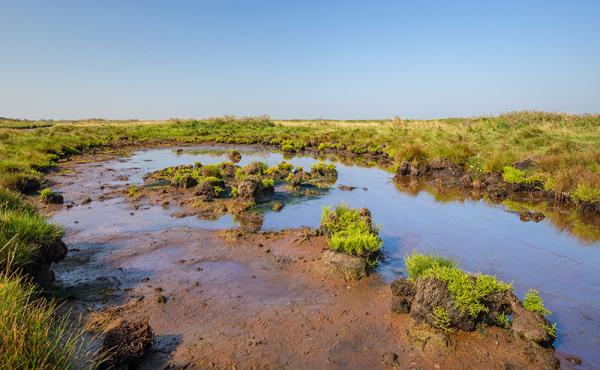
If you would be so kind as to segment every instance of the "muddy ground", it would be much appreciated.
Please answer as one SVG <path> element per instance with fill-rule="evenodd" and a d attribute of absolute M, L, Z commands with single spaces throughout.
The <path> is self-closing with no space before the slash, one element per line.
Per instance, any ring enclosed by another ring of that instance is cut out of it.
<path fill-rule="evenodd" d="M 158 230 L 124 232 L 107 230 L 100 233 L 68 232 L 65 241 L 70 249 L 67 259 L 56 267 L 58 289 L 75 313 L 82 313 L 92 328 L 99 329 L 101 320 L 147 318 L 156 335 L 155 349 L 145 363 L 145 369 L 170 368 L 287 368 L 340 369 L 365 368 L 466 369 L 481 368 L 490 369 L 553 368 L 557 363 L 554 351 L 541 349 L 499 328 L 487 328 L 470 333 L 461 332 L 445 333 L 414 324 L 408 315 L 391 314 L 391 290 L 376 274 L 352 284 L 330 277 L 319 259 L 327 244 L 322 237 L 308 237 L 305 229 L 297 229 L 274 233 L 243 233 L 233 230 L 212 231 L 186 227 L 171 227 Z M 72 164 L 63 167 L 64 172 L 51 177 L 54 187 L 63 192 L 67 200 L 83 208 L 111 198 L 125 198 L 122 184 L 106 184 L 106 178 L 128 177 L 126 172 L 81 171 L 83 167 L 98 164 Z M 106 214 L 98 213 L 98 217 L 134 217 L 145 209 L 142 199 L 136 210 L 132 203 L 124 214 Z M 49 211 L 69 212 L 65 206 L 50 206 Z M 563 358 L 563 367 L 569 366 Z"/>

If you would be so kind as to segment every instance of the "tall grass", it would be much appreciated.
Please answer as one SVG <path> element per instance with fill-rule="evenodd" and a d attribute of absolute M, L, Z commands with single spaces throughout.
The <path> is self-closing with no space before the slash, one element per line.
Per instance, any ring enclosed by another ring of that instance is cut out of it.
<path fill-rule="evenodd" d="M 69 324 L 67 315 L 60 317 L 56 315 L 56 305 L 52 302 L 39 297 L 35 286 L 24 281 L 23 277 L 5 272 L 0 272 L 0 369 L 46 369 L 55 370 L 69 369 L 83 365 L 82 332 Z"/>

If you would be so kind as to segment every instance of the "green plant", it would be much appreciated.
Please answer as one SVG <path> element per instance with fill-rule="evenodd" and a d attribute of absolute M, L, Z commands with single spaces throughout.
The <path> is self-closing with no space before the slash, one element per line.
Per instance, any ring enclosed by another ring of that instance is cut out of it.
<path fill-rule="evenodd" d="M 489 311 L 482 300 L 491 294 L 512 290 L 512 285 L 496 280 L 496 277 L 479 273 L 474 275 L 469 274 L 457 268 L 455 263 L 449 260 L 436 256 L 430 256 L 419 254 L 413 251 L 412 255 L 405 258 L 405 262 L 409 278 L 415 280 L 419 278 L 434 278 L 443 282 L 447 285 L 448 289 L 455 301 L 457 306 L 463 313 L 467 313 L 475 318 L 479 313 Z"/>
<path fill-rule="evenodd" d="M 572 193 L 573 198 L 579 201 L 594 202 L 600 202 L 600 187 L 586 184 L 582 183 L 579 183 L 576 188 Z"/>
<path fill-rule="evenodd" d="M 136 196 L 139 190 L 138 188 L 135 184 L 131 184 L 128 189 L 128 195 L 131 197 Z"/>
<path fill-rule="evenodd" d="M 432 325 L 436 328 L 444 330 L 448 330 L 451 324 L 451 320 L 449 315 L 447 311 L 444 307 L 438 306 L 434 307 L 432 312 L 433 318 Z"/>
<path fill-rule="evenodd" d="M 557 338 L 557 323 L 554 323 L 550 324 L 543 324 L 542 326 L 543 328 L 551 337 L 556 338 Z"/>
<path fill-rule="evenodd" d="M 275 182 L 273 179 L 269 178 L 262 178 L 261 181 L 263 188 L 273 188 L 275 184 Z"/>
<path fill-rule="evenodd" d="M 55 304 L 42 298 L 38 298 L 35 286 L 25 282 L 21 276 L 0 272 L 0 369 L 70 369 L 83 365 L 86 361 L 79 357 L 86 352 L 85 345 L 82 338 L 83 332 L 70 324 L 68 314 L 57 316 Z"/>
<path fill-rule="evenodd" d="M 546 308 L 544 304 L 543 299 L 539 296 L 539 292 L 535 289 L 531 288 L 525 295 L 523 302 L 523 306 L 530 311 L 539 313 L 544 316 L 550 315 L 551 311 Z"/>
<path fill-rule="evenodd" d="M 328 207 L 323 208 L 321 220 L 321 226 L 329 233 L 329 245 L 330 249 L 358 256 L 376 258 L 376 254 L 380 249 L 383 242 L 379 237 L 377 230 L 373 230 L 372 226 L 358 210 L 352 209 L 345 205 L 339 205 L 333 210 Z"/>
<path fill-rule="evenodd" d="M 45 188 L 40 191 L 39 197 L 42 202 L 46 202 L 49 200 L 53 193 L 51 189 L 49 188 Z"/>
<path fill-rule="evenodd" d="M 495 317 L 495 323 L 499 326 L 507 329 L 510 328 L 511 322 L 510 316 L 504 313 L 497 313 Z"/>
<path fill-rule="evenodd" d="M 424 275 L 424 273 L 431 269 L 435 267 L 455 267 L 456 263 L 453 261 L 440 256 L 420 254 L 413 250 L 412 254 L 404 258 L 406 268 L 409 279 L 414 280 Z"/>
<path fill-rule="evenodd" d="M 529 184 L 533 183 L 537 181 L 542 181 L 538 176 L 527 176 L 525 172 L 515 168 L 511 166 L 504 166 L 502 176 L 504 180 L 509 183 L 520 184 L 522 183 Z"/>

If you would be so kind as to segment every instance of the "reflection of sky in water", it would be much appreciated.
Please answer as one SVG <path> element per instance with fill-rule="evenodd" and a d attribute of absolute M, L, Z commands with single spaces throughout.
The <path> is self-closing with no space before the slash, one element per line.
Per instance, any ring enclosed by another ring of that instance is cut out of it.
<path fill-rule="evenodd" d="M 559 335 L 558 347 L 565 351 L 571 351 L 591 361 L 586 366 L 600 365 L 600 355 L 597 351 L 600 346 L 600 244 L 584 245 L 568 233 L 557 231 L 548 220 L 538 223 L 523 223 L 517 215 L 507 212 L 501 207 L 489 205 L 481 201 L 456 201 L 445 203 L 436 202 L 430 194 L 422 192 L 415 196 L 398 192 L 392 183 L 392 174 L 376 168 L 363 168 L 336 163 L 339 173 L 337 186 L 319 197 L 308 197 L 288 203 L 281 212 L 266 211 L 263 229 L 271 230 L 303 226 L 318 227 L 322 207 L 342 203 L 355 207 L 366 207 L 371 210 L 375 223 L 381 226 L 385 257 L 378 270 L 388 282 L 403 271 L 403 257 L 414 249 L 453 257 L 467 270 L 495 274 L 501 279 L 514 282 L 516 292 L 521 296 L 530 287 L 538 288 L 548 305 L 554 312 L 552 319 L 558 321 Z M 232 218 L 227 215 L 216 221 L 205 221 L 192 217 L 177 219 L 170 216 L 172 210 L 166 211 L 159 207 L 153 207 L 136 213 L 135 217 L 129 216 L 130 207 L 117 200 L 95 204 L 90 210 L 87 206 L 74 207 L 69 213 L 58 213 L 55 218 L 57 222 L 77 219 L 81 222 L 77 227 L 81 233 L 125 233 L 129 231 L 152 231 L 170 227 L 184 226 L 217 229 L 234 226 Z M 144 174 L 174 165 L 192 164 L 196 161 L 206 164 L 228 161 L 227 153 L 216 155 L 215 150 L 229 150 L 224 146 L 184 148 L 183 154 L 177 155 L 174 149 L 158 149 L 139 151 L 122 161 L 115 161 L 113 168 L 139 168 L 129 180 L 133 183 L 142 183 Z M 242 154 L 241 166 L 257 160 L 273 165 L 283 160 L 282 155 L 251 147 L 236 147 Z M 308 170 L 315 159 L 305 157 L 286 160 Z M 336 188 L 339 184 L 357 186 L 354 191 L 347 193 Z"/>

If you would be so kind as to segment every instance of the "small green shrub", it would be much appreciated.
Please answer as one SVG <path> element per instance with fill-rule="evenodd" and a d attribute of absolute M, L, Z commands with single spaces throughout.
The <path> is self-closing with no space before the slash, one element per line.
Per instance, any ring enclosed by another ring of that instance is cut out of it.
<path fill-rule="evenodd" d="M 524 299 L 523 304 L 526 309 L 530 311 L 539 313 L 543 315 L 543 316 L 550 315 L 551 311 L 547 309 L 544 305 L 543 299 L 539 296 L 539 292 L 535 289 L 531 288 L 525 295 Z"/>
<path fill-rule="evenodd" d="M 504 180 L 509 183 L 518 184 L 530 184 L 539 181 L 541 181 L 540 177 L 536 176 L 527 176 L 525 172 L 515 168 L 511 166 L 504 166 L 502 176 Z"/>
<path fill-rule="evenodd" d="M 135 184 L 131 184 L 128 189 L 128 195 L 131 197 L 133 197 L 138 194 L 139 189 L 138 188 Z"/>
<path fill-rule="evenodd" d="M 262 179 L 261 180 L 262 186 L 265 188 L 273 188 L 275 184 L 275 182 L 273 179 L 269 178 L 264 178 Z"/>
<path fill-rule="evenodd" d="M 437 306 L 433 308 L 433 321 L 432 323 L 433 327 L 444 330 L 450 329 L 449 328 L 451 324 L 451 320 L 447 311 L 445 308 Z"/>
<path fill-rule="evenodd" d="M 543 328 L 551 337 L 556 338 L 557 338 L 557 323 L 553 323 L 551 324 L 543 324 Z"/>
<path fill-rule="evenodd" d="M 600 202 L 600 187 L 596 187 L 591 185 L 580 183 L 572 193 L 573 198 L 579 201 L 594 202 Z"/>
<path fill-rule="evenodd" d="M 364 257 L 370 257 L 377 258 L 375 256 L 380 249 L 383 242 L 379 237 L 377 231 L 372 229 L 371 225 L 361 216 L 358 210 L 352 209 L 345 205 L 339 205 L 332 211 L 328 206 L 323 209 L 321 220 L 321 226 L 329 232 L 329 245 L 330 249 L 353 255 Z M 376 260 L 370 260 L 374 265 Z"/>
<path fill-rule="evenodd" d="M 437 267 L 455 267 L 456 263 L 455 262 L 440 256 L 437 256 L 420 254 L 413 250 L 412 254 L 404 258 L 405 263 L 408 276 L 413 281 L 420 277 L 424 275 L 425 272 L 432 268 Z"/>
<path fill-rule="evenodd" d="M 499 326 L 507 329 L 510 328 L 511 324 L 510 316 L 506 314 L 502 313 L 498 313 L 495 317 L 495 323 Z"/>
<path fill-rule="evenodd" d="M 230 192 L 230 196 L 235 198 L 236 197 L 239 195 L 239 191 L 237 187 L 232 187 Z"/>
<path fill-rule="evenodd" d="M 46 202 L 49 200 L 53 193 L 51 189 L 49 188 L 45 188 L 40 191 L 39 197 L 42 202 Z"/>

